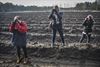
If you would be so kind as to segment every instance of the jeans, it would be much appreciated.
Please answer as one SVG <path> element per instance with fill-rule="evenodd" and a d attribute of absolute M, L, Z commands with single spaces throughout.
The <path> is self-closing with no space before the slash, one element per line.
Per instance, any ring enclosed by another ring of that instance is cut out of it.
<path fill-rule="evenodd" d="M 63 45 L 64 43 L 64 39 L 63 32 L 62 28 L 57 27 L 59 28 L 54 28 L 53 31 L 52 43 L 54 47 L 54 45 L 56 36 L 57 30 L 59 32 Z"/>
<path fill-rule="evenodd" d="M 17 50 L 17 54 L 18 58 L 20 58 L 21 50 L 22 47 L 24 54 L 24 58 L 27 58 L 27 53 L 26 46 L 21 47 L 17 46 L 16 45 Z"/>

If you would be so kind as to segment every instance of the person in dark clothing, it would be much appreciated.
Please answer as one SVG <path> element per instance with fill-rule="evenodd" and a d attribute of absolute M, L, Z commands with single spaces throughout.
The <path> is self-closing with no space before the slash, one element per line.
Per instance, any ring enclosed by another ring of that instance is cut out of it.
<path fill-rule="evenodd" d="M 62 24 L 62 12 L 59 12 L 59 7 L 57 6 L 55 6 L 53 10 L 52 8 L 52 11 L 49 17 L 50 20 L 52 20 L 52 22 L 50 22 L 50 26 L 52 29 L 53 33 L 52 42 L 51 46 L 54 47 L 55 39 L 57 30 L 59 32 L 62 42 L 62 46 L 64 46 L 65 45 L 63 33 Z"/>
<path fill-rule="evenodd" d="M 80 39 L 80 43 L 82 43 L 85 37 L 86 38 L 87 36 L 87 43 L 90 43 L 91 36 L 93 24 L 94 23 L 93 16 L 92 15 L 88 15 L 85 19 L 85 20 L 82 25 L 84 26 L 84 31 L 82 33 L 82 38 Z"/>
<path fill-rule="evenodd" d="M 14 34 L 12 35 L 12 42 L 13 44 L 16 47 L 16 50 L 17 50 L 17 63 L 20 63 L 22 58 L 20 57 L 20 54 L 21 54 L 21 47 L 23 49 L 23 52 L 24 52 L 24 63 L 27 63 L 27 50 L 26 50 L 26 43 L 27 43 L 26 40 L 27 38 L 26 39 L 27 25 L 26 25 L 26 22 L 23 21 L 21 21 L 21 17 L 20 16 L 16 16 L 14 17 L 14 21 L 10 24 L 9 28 L 10 32 L 12 32 Z M 21 26 L 21 25 L 23 25 Z M 24 26 L 22 27 L 22 26 Z"/>

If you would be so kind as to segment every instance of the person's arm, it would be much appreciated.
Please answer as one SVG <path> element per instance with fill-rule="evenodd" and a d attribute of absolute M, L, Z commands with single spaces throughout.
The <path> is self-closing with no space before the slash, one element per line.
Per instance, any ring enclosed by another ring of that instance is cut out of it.
<path fill-rule="evenodd" d="M 50 21 L 52 18 L 52 14 L 50 14 L 48 18 L 49 18 Z"/>
<path fill-rule="evenodd" d="M 9 31 L 13 33 L 15 25 L 12 21 L 9 25 Z"/>
<path fill-rule="evenodd" d="M 49 19 L 48 20 L 49 22 L 48 29 L 52 28 L 52 22 L 53 14 L 54 10 L 53 9 L 48 17 Z"/>
<path fill-rule="evenodd" d="M 55 10 L 53 9 L 50 14 L 48 18 L 50 19 L 48 20 L 51 20 L 53 16 L 53 14 Z"/>
<path fill-rule="evenodd" d="M 63 12 L 59 12 L 60 19 L 62 20 L 63 14 Z"/>
<path fill-rule="evenodd" d="M 96 21 L 92 20 L 91 23 L 91 29 L 94 29 L 94 22 Z"/>
<path fill-rule="evenodd" d="M 86 21 L 87 23 L 87 19 L 85 19 L 82 24 L 82 26 L 87 26 Z"/>
<path fill-rule="evenodd" d="M 25 28 L 26 28 L 26 32 L 28 32 L 28 27 L 27 22 L 24 22 Z"/>
<path fill-rule="evenodd" d="M 22 21 L 21 23 L 17 23 L 16 25 L 16 29 L 17 28 L 19 32 L 27 32 L 28 30 L 28 28 L 26 22 Z"/>

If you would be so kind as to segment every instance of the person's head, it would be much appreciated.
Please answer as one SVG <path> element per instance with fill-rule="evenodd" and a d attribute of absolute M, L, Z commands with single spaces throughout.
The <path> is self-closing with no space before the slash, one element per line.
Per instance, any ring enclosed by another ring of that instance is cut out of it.
<path fill-rule="evenodd" d="M 15 15 L 14 20 L 15 22 L 19 21 L 17 22 L 21 21 L 21 16 L 16 16 Z"/>
<path fill-rule="evenodd" d="M 56 5 L 53 7 L 54 11 L 55 9 L 58 13 L 60 8 L 59 9 L 58 5 Z"/>
<path fill-rule="evenodd" d="M 87 18 L 89 20 L 93 20 L 93 16 L 92 15 L 88 15 Z"/>

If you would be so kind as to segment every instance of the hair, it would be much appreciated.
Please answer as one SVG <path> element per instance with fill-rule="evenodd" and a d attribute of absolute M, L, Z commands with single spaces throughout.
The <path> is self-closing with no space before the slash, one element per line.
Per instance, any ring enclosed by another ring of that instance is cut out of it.
<path fill-rule="evenodd" d="M 60 8 L 59 9 L 58 5 L 55 5 L 53 8 L 55 11 L 57 7 L 58 11 Z"/>
<path fill-rule="evenodd" d="M 89 20 L 93 20 L 93 16 L 92 15 L 88 15 L 86 18 Z"/>
<path fill-rule="evenodd" d="M 59 8 L 58 5 L 53 6 L 56 8 Z"/>

